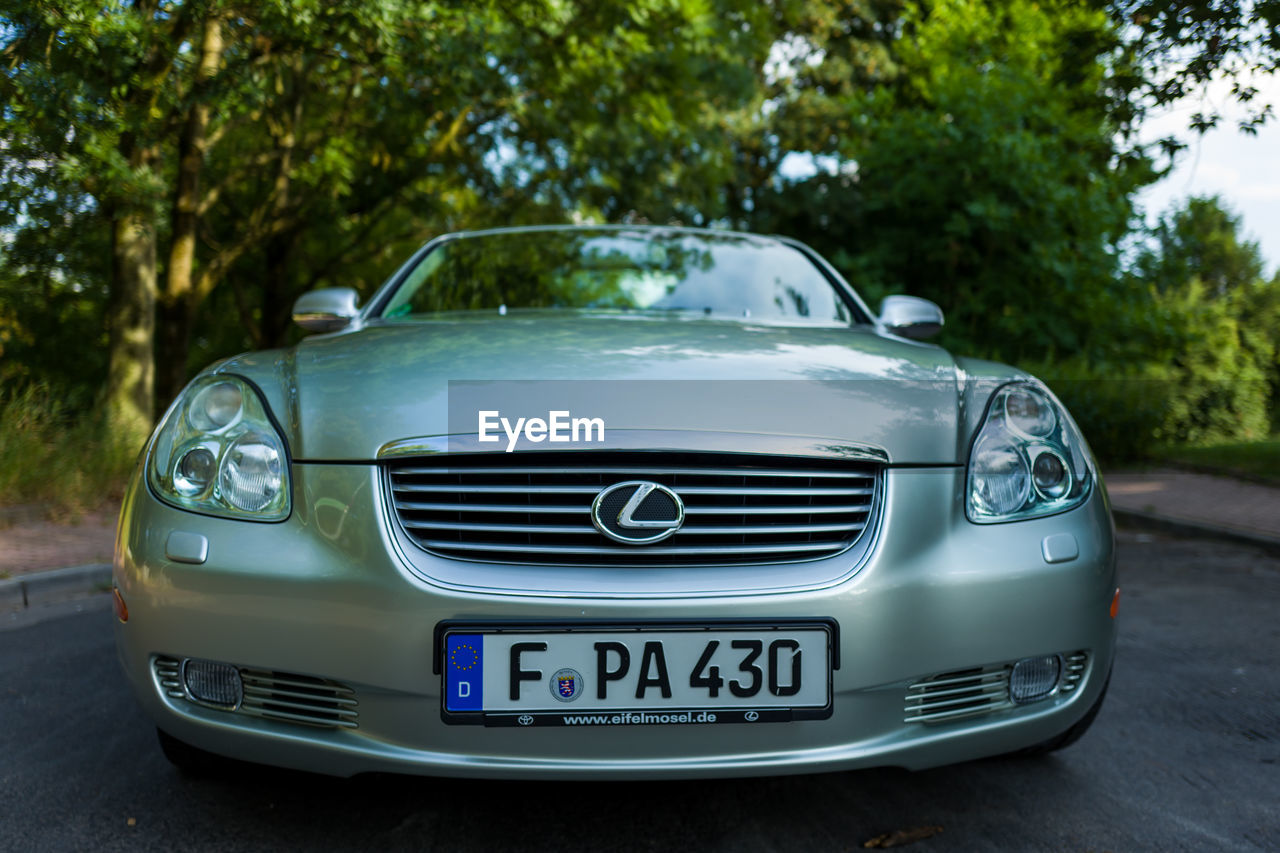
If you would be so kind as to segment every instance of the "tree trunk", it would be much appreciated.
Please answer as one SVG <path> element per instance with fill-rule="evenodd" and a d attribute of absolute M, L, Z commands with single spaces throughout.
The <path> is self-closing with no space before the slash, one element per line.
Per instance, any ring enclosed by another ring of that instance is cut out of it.
<path fill-rule="evenodd" d="M 111 428 L 122 443 L 139 447 L 148 437 L 153 424 L 154 386 L 153 344 L 155 328 L 156 278 L 156 236 L 150 212 L 142 208 L 130 207 L 116 210 L 112 223 L 112 281 L 107 314 L 109 355 L 105 402 Z"/>
<path fill-rule="evenodd" d="M 166 277 L 160 303 L 158 339 L 159 353 L 158 397 L 161 404 L 166 405 L 177 395 L 187 381 L 189 346 L 197 296 L 193 286 L 196 238 L 199 221 L 200 179 L 205 161 L 210 108 L 206 96 L 208 82 L 217 72 L 223 51 L 222 22 L 215 16 L 205 22 L 201 46 L 201 57 L 192 91 L 192 98 L 178 142 L 178 163 L 171 220 L 172 239 Z"/>

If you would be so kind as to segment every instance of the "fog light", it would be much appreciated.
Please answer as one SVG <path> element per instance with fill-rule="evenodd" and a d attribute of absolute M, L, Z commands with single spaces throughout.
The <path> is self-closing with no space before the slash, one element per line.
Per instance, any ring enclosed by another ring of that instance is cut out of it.
<path fill-rule="evenodd" d="M 185 659 L 182 664 L 182 680 L 187 693 L 197 701 L 230 709 L 237 708 L 242 698 L 242 682 L 237 668 L 228 664 L 202 660 Z"/>
<path fill-rule="evenodd" d="M 1022 659 L 1015 664 L 1010 677 L 1010 695 L 1014 702 L 1021 704 L 1037 701 L 1049 695 L 1056 688 L 1061 672 L 1061 661 L 1058 655 L 1050 655 Z"/>

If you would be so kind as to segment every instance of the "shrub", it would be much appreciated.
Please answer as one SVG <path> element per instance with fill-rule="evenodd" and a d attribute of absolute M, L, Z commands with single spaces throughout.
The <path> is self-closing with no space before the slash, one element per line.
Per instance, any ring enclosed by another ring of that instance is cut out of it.
<path fill-rule="evenodd" d="M 0 396 L 0 505 L 47 503 L 50 512 L 59 515 L 76 515 L 121 497 L 125 482 L 137 456 L 138 447 L 124 445 L 113 436 L 101 414 L 74 413 L 68 409 L 49 386 L 32 385 Z"/>
<path fill-rule="evenodd" d="M 1094 362 L 1082 356 L 1022 365 L 1045 380 L 1069 408 L 1099 457 L 1111 464 L 1157 455 L 1161 446 L 1266 438 L 1269 427 L 1269 394 L 1267 365 L 1260 362 L 1270 353 L 1250 344 L 1236 305 L 1225 299 L 1206 299 L 1197 283 L 1188 288 L 1165 293 L 1151 292 L 1143 320 L 1109 332 L 1119 337 L 1112 360 Z"/>

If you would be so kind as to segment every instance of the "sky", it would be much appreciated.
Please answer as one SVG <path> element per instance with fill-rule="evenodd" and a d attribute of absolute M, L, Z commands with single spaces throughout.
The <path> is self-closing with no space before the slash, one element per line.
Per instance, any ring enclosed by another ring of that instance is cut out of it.
<path fill-rule="evenodd" d="M 1259 243 L 1270 274 L 1280 268 L 1280 76 L 1254 78 L 1251 83 L 1261 91 L 1257 99 L 1273 105 L 1276 114 L 1253 136 L 1242 133 L 1232 119 L 1243 114 L 1239 107 L 1232 107 L 1226 82 L 1212 84 L 1205 96 L 1185 99 L 1143 123 L 1141 138 L 1152 140 L 1173 134 L 1189 146 L 1179 154 L 1171 173 L 1139 194 L 1137 201 L 1150 220 L 1191 195 L 1219 195 L 1227 207 L 1241 216 L 1245 238 Z M 1218 127 L 1201 136 L 1188 129 L 1191 115 L 1215 104 L 1225 115 Z"/>

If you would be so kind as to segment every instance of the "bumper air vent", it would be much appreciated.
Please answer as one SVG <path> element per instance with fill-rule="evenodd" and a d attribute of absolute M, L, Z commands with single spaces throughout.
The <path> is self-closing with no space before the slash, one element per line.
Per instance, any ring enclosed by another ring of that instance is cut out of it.
<path fill-rule="evenodd" d="M 337 682 L 311 676 L 245 667 L 238 667 L 243 686 L 243 697 L 239 705 L 228 712 L 284 722 L 335 728 L 358 728 L 357 700 L 353 689 Z M 192 702 L 181 681 L 181 659 L 161 656 L 153 660 L 154 677 L 161 693 L 173 700 Z"/>
<path fill-rule="evenodd" d="M 1008 691 L 1010 665 L 996 665 L 942 673 L 914 683 L 908 688 L 905 703 L 904 718 L 906 722 L 938 723 L 987 713 L 1000 709 L 1014 707 Z"/>
<path fill-rule="evenodd" d="M 1009 682 L 1012 666 L 1011 662 L 943 673 L 918 681 L 908 687 L 905 700 L 904 716 L 905 722 L 942 723 L 1016 707 L 1009 695 Z M 1058 685 L 1046 698 L 1069 695 L 1077 689 L 1083 680 L 1089 660 L 1088 651 L 1062 653 L 1063 668 Z"/>

